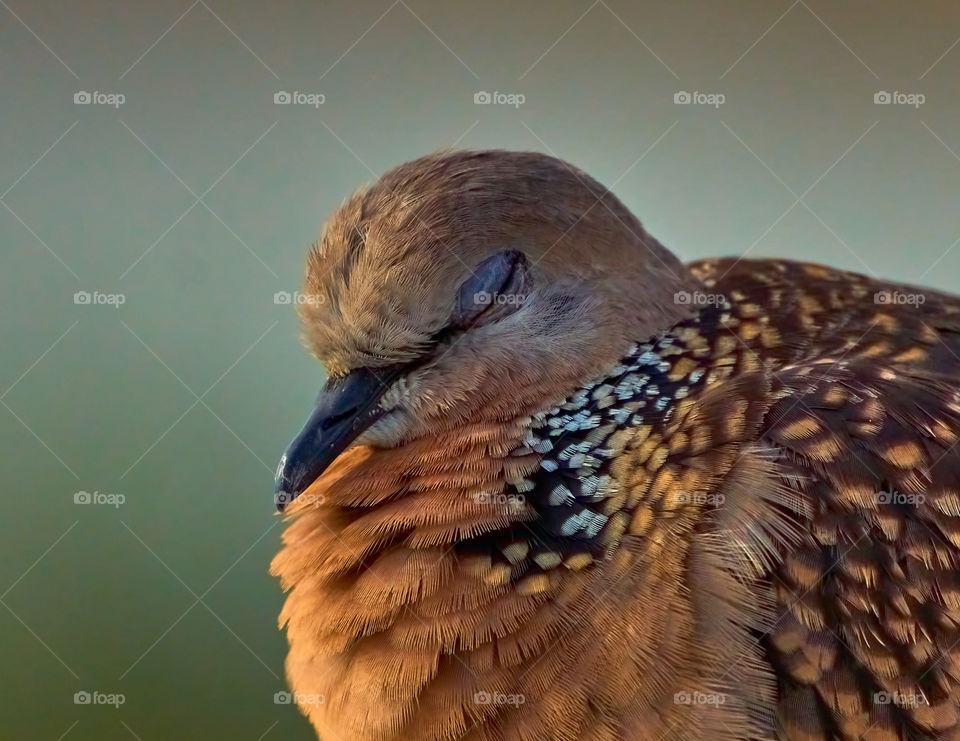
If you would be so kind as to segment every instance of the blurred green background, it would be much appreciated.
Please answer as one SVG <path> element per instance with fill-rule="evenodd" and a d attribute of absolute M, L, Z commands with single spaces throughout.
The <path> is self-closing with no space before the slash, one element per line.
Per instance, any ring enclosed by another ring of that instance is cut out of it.
<path fill-rule="evenodd" d="M 624 0 L 471 3 L 419 0 L 262 3 L 182 0 L 147 3 L 0 1 L 0 206 L 1 463 L 3 475 L 0 551 L 0 651 L 5 665 L 0 737 L 40 739 L 311 739 L 312 731 L 293 707 L 273 702 L 283 685 L 284 639 L 275 624 L 283 596 L 266 571 L 283 529 L 272 505 L 272 472 L 281 451 L 298 428 L 322 380 L 322 369 L 301 349 L 292 306 L 275 302 L 275 293 L 297 289 L 306 249 L 326 216 L 351 190 L 399 162 L 445 146 L 544 150 L 570 160 L 613 188 L 658 238 L 684 258 L 742 253 L 800 258 L 949 290 L 960 289 L 960 96 L 960 7 L 951 2 L 777 0 L 628 2 Z M 123 694 L 122 706 L 74 704 L 75 692 Z M 490 104 L 474 104 L 481 91 L 502 93 Z"/>

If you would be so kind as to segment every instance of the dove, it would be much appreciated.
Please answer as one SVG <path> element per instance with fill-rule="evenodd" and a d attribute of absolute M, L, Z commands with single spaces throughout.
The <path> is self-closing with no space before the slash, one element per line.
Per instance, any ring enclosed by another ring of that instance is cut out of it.
<path fill-rule="evenodd" d="M 720 258 L 684 264 L 656 239 L 610 190 L 567 162 L 540 153 L 497 151 L 436 153 L 399 166 L 352 196 L 332 214 L 308 257 L 300 313 L 305 343 L 327 372 L 321 395 L 278 466 L 275 495 L 287 526 L 271 569 L 287 595 L 279 620 L 290 645 L 285 667 L 293 697 L 322 739 L 349 741 L 763 739 L 960 739 L 960 298 L 798 260 Z"/>

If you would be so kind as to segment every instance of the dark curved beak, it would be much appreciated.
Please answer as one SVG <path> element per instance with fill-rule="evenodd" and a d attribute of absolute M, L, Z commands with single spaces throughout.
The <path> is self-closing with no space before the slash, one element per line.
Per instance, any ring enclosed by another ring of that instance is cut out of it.
<path fill-rule="evenodd" d="M 297 437 L 291 442 L 280 461 L 275 477 L 275 500 L 277 507 L 281 511 L 316 480 L 341 452 L 386 412 L 379 407 L 379 401 L 392 382 L 405 370 L 404 366 L 372 369 L 359 369 L 327 383 L 319 397 L 315 408 Z"/>

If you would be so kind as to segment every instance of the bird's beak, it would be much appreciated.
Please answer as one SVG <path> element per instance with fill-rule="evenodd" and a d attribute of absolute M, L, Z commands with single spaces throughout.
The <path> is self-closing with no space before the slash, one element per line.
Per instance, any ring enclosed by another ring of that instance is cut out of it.
<path fill-rule="evenodd" d="M 394 379 L 400 375 L 404 368 L 392 367 L 372 369 L 361 368 L 327 383 L 319 397 L 315 408 L 297 437 L 292 441 L 283 455 L 277 469 L 275 481 L 275 500 L 280 511 L 299 495 L 365 430 L 386 413 L 379 405 L 379 401 Z"/>

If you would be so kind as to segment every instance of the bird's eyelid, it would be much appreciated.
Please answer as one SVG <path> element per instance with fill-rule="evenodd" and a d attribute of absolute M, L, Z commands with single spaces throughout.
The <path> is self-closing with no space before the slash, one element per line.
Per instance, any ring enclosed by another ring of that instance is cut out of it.
<path fill-rule="evenodd" d="M 516 249 L 506 249 L 495 253 L 485 259 L 474 268 L 458 289 L 450 325 L 459 328 L 474 326 L 508 315 L 520 308 L 532 286 L 529 263 L 524 253 Z"/>

